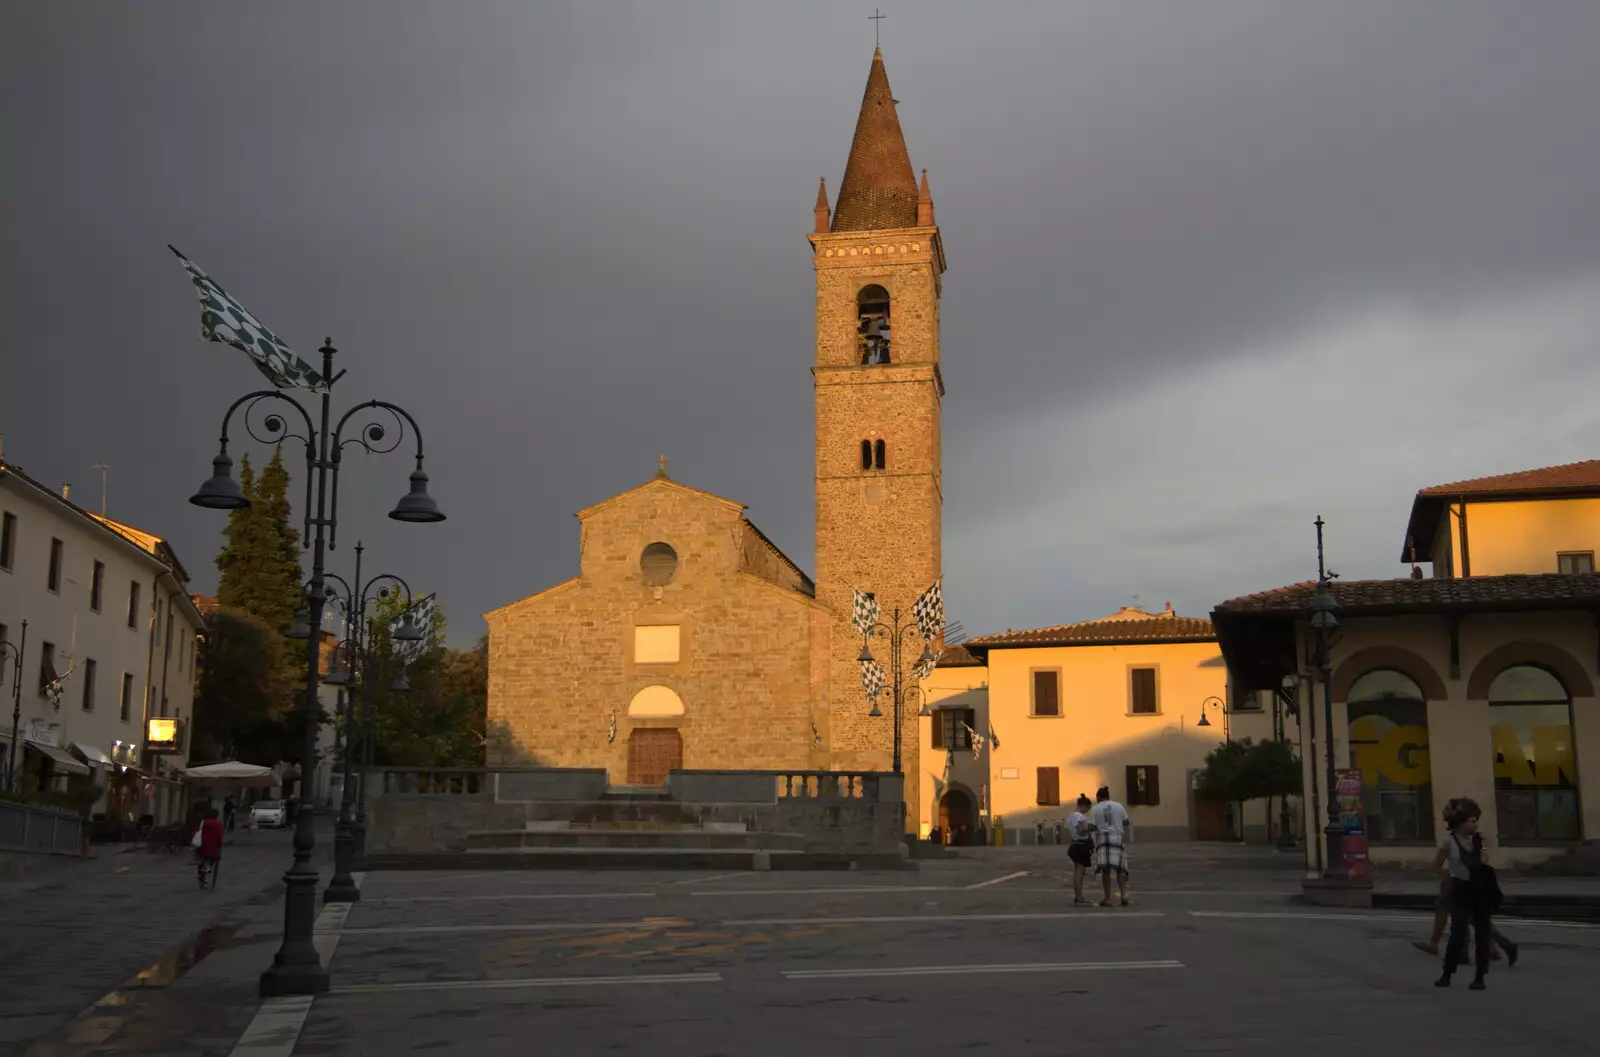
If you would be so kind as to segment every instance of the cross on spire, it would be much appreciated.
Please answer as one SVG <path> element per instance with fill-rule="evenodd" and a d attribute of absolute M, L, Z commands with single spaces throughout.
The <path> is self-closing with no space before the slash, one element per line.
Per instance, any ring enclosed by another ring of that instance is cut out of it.
<path fill-rule="evenodd" d="M 881 21 L 888 16 L 881 13 L 875 7 L 873 16 L 869 16 L 869 20 L 874 21 L 874 26 L 875 46 L 878 46 L 881 42 L 879 38 L 879 32 L 881 25 Z"/>
<path fill-rule="evenodd" d="M 668 457 L 663 454 L 658 457 L 658 466 L 657 477 L 664 479 L 668 477 L 667 469 L 667 465 L 669 461 Z"/>

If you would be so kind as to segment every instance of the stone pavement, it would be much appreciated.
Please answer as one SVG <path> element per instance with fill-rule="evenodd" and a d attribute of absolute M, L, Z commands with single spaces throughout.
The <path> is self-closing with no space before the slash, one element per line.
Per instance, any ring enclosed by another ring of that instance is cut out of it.
<path fill-rule="evenodd" d="M 186 848 L 167 853 L 131 850 L 132 846 L 96 847 L 92 858 L 55 865 L 34 876 L 0 882 L 0 1024 L 0 1057 L 30 1052 L 29 1042 L 56 1032 L 92 1004 L 139 973 L 149 970 L 145 984 L 153 985 L 176 972 L 186 958 L 193 958 L 193 944 L 213 942 L 201 932 L 239 914 L 254 900 L 251 912 L 282 913 L 280 876 L 293 860 L 290 831 L 238 831 L 228 836 L 217 890 L 198 891 L 194 865 Z M 319 821 L 318 858 L 330 851 L 331 830 Z"/>
<path fill-rule="evenodd" d="M 253 906 L 213 953 L 171 986 L 139 993 L 82 1029 L 70 1053 L 84 1057 L 179 1054 L 255 1057 L 302 1055 L 504 1054 L 811 1055 L 818 1053 L 1057 1055 L 1073 1049 L 1102 1056 L 1204 1052 L 1319 1057 L 1375 1046 L 1418 1055 L 1543 1057 L 1593 1048 L 1588 1005 L 1600 981 L 1600 927 L 1510 919 L 1502 927 L 1524 947 L 1516 970 L 1495 967 L 1487 994 L 1432 988 L 1438 964 L 1409 947 L 1428 928 L 1426 914 L 1322 911 L 1298 904 L 1298 871 L 1244 866 L 1208 886 L 1194 883 L 1193 857 L 1146 854 L 1132 908 L 1072 907 L 1063 861 L 940 861 L 915 872 L 716 874 L 533 872 L 371 874 L 349 915 L 325 911 L 318 945 L 328 952 L 334 990 L 314 1002 L 281 1000 L 269 1008 L 282 1036 L 263 1040 L 254 983 L 277 943 L 276 903 Z"/>

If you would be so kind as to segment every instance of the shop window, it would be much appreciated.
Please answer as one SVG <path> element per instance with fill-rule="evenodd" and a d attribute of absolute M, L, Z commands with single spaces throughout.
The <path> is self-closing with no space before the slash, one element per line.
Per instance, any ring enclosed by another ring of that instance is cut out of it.
<path fill-rule="evenodd" d="M 1353 683 L 1346 699 L 1352 760 L 1362 772 L 1362 795 L 1367 838 L 1374 843 L 1432 840 L 1434 818 L 1426 700 L 1421 689 L 1412 679 L 1396 670 L 1380 669 L 1367 672 Z"/>
<path fill-rule="evenodd" d="M 1511 841 L 1569 841 L 1580 839 L 1579 794 L 1570 695 L 1558 678 L 1545 669 L 1524 664 L 1503 670 L 1490 685 L 1488 693 L 1499 839 Z"/>

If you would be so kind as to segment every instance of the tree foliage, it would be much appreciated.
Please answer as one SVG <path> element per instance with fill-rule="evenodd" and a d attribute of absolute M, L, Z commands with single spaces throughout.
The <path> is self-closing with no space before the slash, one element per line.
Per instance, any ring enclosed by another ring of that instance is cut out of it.
<path fill-rule="evenodd" d="M 257 478 L 246 454 L 241 461 L 240 487 L 252 506 L 230 512 L 224 532 L 225 542 L 216 560 L 219 576 L 218 603 L 250 613 L 280 632 L 287 629 L 301 601 L 302 570 L 299 532 L 291 525 L 292 510 L 288 497 L 289 475 L 282 462 L 281 449 L 275 449 L 271 461 Z"/>
<path fill-rule="evenodd" d="M 258 617 L 241 609 L 223 606 L 210 616 L 208 632 L 200 652 L 200 669 L 192 752 L 195 758 L 216 760 L 234 758 L 270 766 L 281 758 L 283 722 L 293 699 L 293 682 L 283 656 L 285 641 L 277 630 Z"/>
<path fill-rule="evenodd" d="M 1293 746 L 1285 741 L 1270 740 L 1254 743 L 1249 738 L 1222 743 L 1206 757 L 1204 770 L 1199 774 L 1196 790 L 1203 797 L 1231 802 L 1294 795 L 1302 790 L 1302 768 Z"/>
<path fill-rule="evenodd" d="M 446 623 L 442 609 L 436 609 L 432 627 L 414 660 L 404 667 L 410 691 L 393 691 L 392 684 L 402 668 L 389 635 L 388 624 L 405 609 L 405 596 L 390 595 L 380 600 L 374 621 L 368 675 L 362 690 L 364 709 L 370 704 L 375 742 L 374 761 L 377 766 L 444 767 L 477 767 L 483 765 L 487 691 L 487 639 L 470 649 L 450 649 L 442 645 Z"/>

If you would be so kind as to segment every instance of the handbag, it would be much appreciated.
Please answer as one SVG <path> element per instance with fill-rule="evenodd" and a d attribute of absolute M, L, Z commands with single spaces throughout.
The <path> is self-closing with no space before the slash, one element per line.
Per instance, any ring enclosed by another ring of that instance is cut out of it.
<path fill-rule="evenodd" d="M 192 837 L 190 843 L 190 847 L 196 849 L 200 848 L 202 841 L 201 829 L 197 828 Z"/>

